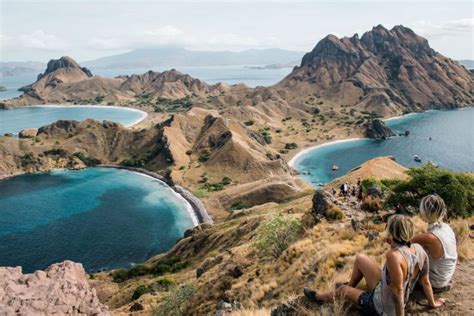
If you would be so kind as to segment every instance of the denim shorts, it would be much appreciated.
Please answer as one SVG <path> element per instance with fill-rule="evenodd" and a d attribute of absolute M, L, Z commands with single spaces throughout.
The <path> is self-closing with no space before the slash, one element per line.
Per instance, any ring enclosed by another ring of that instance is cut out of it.
<path fill-rule="evenodd" d="M 364 292 L 359 296 L 358 301 L 358 305 L 360 306 L 361 310 L 361 314 L 365 316 L 378 316 L 379 314 L 375 308 L 374 302 L 373 300 L 374 292 L 372 291 L 370 292 Z"/>

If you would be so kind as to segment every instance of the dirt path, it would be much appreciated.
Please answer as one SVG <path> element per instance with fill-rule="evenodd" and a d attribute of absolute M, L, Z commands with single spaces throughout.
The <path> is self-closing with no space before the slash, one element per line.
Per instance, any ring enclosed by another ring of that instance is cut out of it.
<path fill-rule="evenodd" d="M 453 286 L 451 290 L 445 293 L 435 294 L 436 297 L 441 297 L 447 300 L 444 306 L 435 310 L 430 309 L 421 305 L 426 302 L 426 300 L 414 298 L 419 303 L 414 303 L 409 306 L 409 312 L 415 315 L 474 315 L 474 260 L 473 260 L 459 264 L 456 270 L 453 281 Z"/>

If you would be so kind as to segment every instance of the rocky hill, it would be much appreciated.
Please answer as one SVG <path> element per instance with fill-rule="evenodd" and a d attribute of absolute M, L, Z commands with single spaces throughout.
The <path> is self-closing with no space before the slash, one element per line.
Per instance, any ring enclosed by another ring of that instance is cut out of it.
<path fill-rule="evenodd" d="M 5 103 L 12 106 L 19 105 L 53 103 L 68 103 L 75 102 L 81 104 L 88 103 L 130 101 L 145 97 L 157 99 L 161 98 L 178 99 L 193 95 L 216 95 L 228 91 L 229 87 L 223 84 L 210 85 L 200 80 L 174 70 L 159 72 L 149 71 L 141 75 L 121 76 L 113 78 L 108 78 L 93 76 L 90 70 L 81 66 L 70 57 L 61 57 L 60 59 L 49 61 L 45 72 L 38 75 L 37 81 L 20 89 L 25 94 L 18 98 Z"/>
<path fill-rule="evenodd" d="M 294 89 L 296 94 L 310 91 L 321 94 L 325 98 L 355 107 L 359 107 L 370 112 L 374 111 L 383 115 L 432 109 L 450 109 L 474 104 L 473 92 L 473 78 L 470 72 L 456 62 L 438 53 L 429 46 L 428 41 L 404 26 L 396 26 L 389 30 L 380 25 L 360 37 L 356 34 L 351 37 L 338 38 L 333 35 L 329 35 L 319 42 L 314 49 L 303 57 L 301 65 L 276 86 Z"/>
<path fill-rule="evenodd" d="M 29 274 L 22 274 L 21 267 L 10 268 L 4 267 L 0 267 L 0 314 L 5 315 L 49 315 L 53 314 L 62 315 L 109 315 L 111 314 L 106 306 L 100 303 L 95 290 L 89 285 L 86 274 L 81 264 L 68 261 L 52 265 L 44 271 L 39 271 Z"/>

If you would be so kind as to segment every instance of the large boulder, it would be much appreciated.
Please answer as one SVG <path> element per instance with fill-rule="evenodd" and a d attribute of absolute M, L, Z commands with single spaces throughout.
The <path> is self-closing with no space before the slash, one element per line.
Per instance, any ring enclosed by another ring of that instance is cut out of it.
<path fill-rule="evenodd" d="M 81 264 L 70 261 L 66 261 L 52 265 L 44 271 L 39 270 L 30 274 L 23 274 L 21 267 L 0 267 L 0 315 L 110 315 L 108 308 L 99 301 L 95 289 L 91 288 L 87 280 L 86 274 Z"/>
<path fill-rule="evenodd" d="M 38 131 L 38 129 L 36 128 L 27 128 L 29 129 L 24 129 L 19 132 L 19 138 L 32 138 L 36 136 Z"/>
<path fill-rule="evenodd" d="M 395 136 L 395 134 L 390 128 L 386 126 L 384 122 L 378 119 L 374 119 L 369 122 L 369 123 L 365 125 L 366 130 L 365 131 L 365 136 L 369 138 L 376 139 L 385 139 L 389 137 Z"/>
<path fill-rule="evenodd" d="M 332 198 L 331 194 L 326 191 L 322 190 L 317 190 L 312 198 L 313 208 L 312 210 L 315 215 L 320 215 L 325 216 L 327 212 L 332 204 Z"/>

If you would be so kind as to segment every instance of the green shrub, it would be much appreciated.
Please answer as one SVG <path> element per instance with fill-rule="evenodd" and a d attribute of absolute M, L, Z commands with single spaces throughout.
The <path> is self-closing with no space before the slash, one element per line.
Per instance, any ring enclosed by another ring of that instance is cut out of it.
<path fill-rule="evenodd" d="M 259 132 L 260 134 L 263 138 L 266 144 L 271 144 L 272 140 L 272 137 L 270 133 L 267 129 L 261 129 Z"/>
<path fill-rule="evenodd" d="M 295 143 L 288 143 L 285 145 L 285 149 L 290 150 L 295 149 L 299 146 Z"/>
<path fill-rule="evenodd" d="M 390 206 L 394 206 L 398 203 L 407 206 L 409 205 L 418 209 L 421 198 L 430 194 L 438 194 L 445 201 L 448 211 L 448 216 L 454 217 L 459 216 L 466 217 L 474 214 L 474 176 L 466 173 L 459 173 L 441 168 L 437 168 L 429 163 L 419 168 L 413 168 L 408 171 L 410 178 L 407 180 L 394 181 L 388 184 L 391 193 L 386 200 L 386 205 Z"/>
<path fill-rule="evenodd" d="M 74 156 L 81 160 L 85 165 L 89 166 L 93 166 L 97 165 L 102 163 L 101 162 L 100 160 L 93 157 L 87 156 L 83 153 L 81 152 L 76 152 L 72 155 Z"/>
<path fill-rule="evenodd" d="M 43 152 L 44 154 L 45 155 L 50 156 L 54 156 L 65 157 L 66 156 L 66 152 L 65 150 L 60 148 L 56 148 L 56 149 L 47 150 Z"/>
<path fill-rule="evenodd" d="M 167 290 L 176 283 L 174 280 L 168 278 L 162 277 L 164 278 L 160 278 L 154 282 L 152 286 L 155 288 L 160 288 L 166 290 Z"/>
<path fill-rule="evenodd" d="M 187 303 L 191 301 L 193 296 L 196 294 L 197 290 L 193 285 L 189 284 L 184 284 L 180 286 L 173 288 L 170 293 L 162 297 L 161 303 L 158 307 L 154 312 L 154 315 L 160 316 L 164 315 L 171 316 L 179 316 L 184 314 L 185 307 Z"/>
<path fill-rule="evenodd" d="M 150 269 L 145 266 L 141 264 L 139 264 L 134 266 L 128 270 L 128 278 L 131 278 L 145 275 L 150 273 Z"/>
<path fill-rule="evenodd" d="M 303 231 L 303 224 L 299 220 L 289 216 L 278 215 L 273 218 L 262 223 L 257 230 L 257 237 L 253 245 L 258 249 L 270 253 L 274 258 L 278 258 L 284 250 L 288 248 L 290 244 L 296 241 Z"/>
<path fill-rule="evenodd" d="M 228 185 L 232 183 L 232 179 L 228 177 L 224 177 L 221 182 L 223 185 Z"/>
<path fill-rule="evenodd" d="M 128 167 L 137 167 L 141 168 L 144 167 L 146 162 L 145 161 L 143 158 L 131 158 L 127 159 L 124 159 L 121 163 L 120 161 L 120 165 Z"/>
<path fill-rule="evenodd" d="M 254 120 L 250 120 L 243 123 L 247 126 L 251 126 L 255 124 L 255 121 Z"/>
<path fill-rule="evenodd" d="M 151 271 L 153 274 L 158 276 L 162 275 L 166 273 L 175 273 L 181 270 L 186 268 L 189 265 L 187 261 L 181 261 L 181 259 L 176 257 L 171 257 L 173 258 L 165 258 L 163 259 L 154 266 Z"/>
<path fill-rule="evenodd" d="M 118 269 L 113 272 L 112 275 L 113 282 L 120 283 L 126 281 L 128 278 L 128 271 L 125 269 Z"/>
<path fill-rule="evenodd" d="M 153 292 L 151 291 L 153 290 L 151 287 L 143 285 L 139 285 L 135 290 L 132 295 L 132 300 L 136 300 L 137 299 L 143 295 L 147 293 Z"/>
<path fill-rule="evenodd" d="M 210 152 L 208 150 L 204 150 L 198 158 L 198 161 L 202 163 L 208 161 L 208 160 L 210 156 Z"/>
<path fill-rule="evenodd" d="M 239 210 L 244 208 L 248 208 L 248 205 L 241 201 L 235 201 L 237 202 L 233 202 L 230 207 L 230 210 Z"/>
<path fill-rule="evenodd" d="M 376 185 L 381 186 L 381 182 L 373 178 L 369 178 L 367 179 L 363 179 L 361 182 L 360 186 L 360 190 L 365 194 L 366 194 L 369 187 L 373 185 Z"/>

